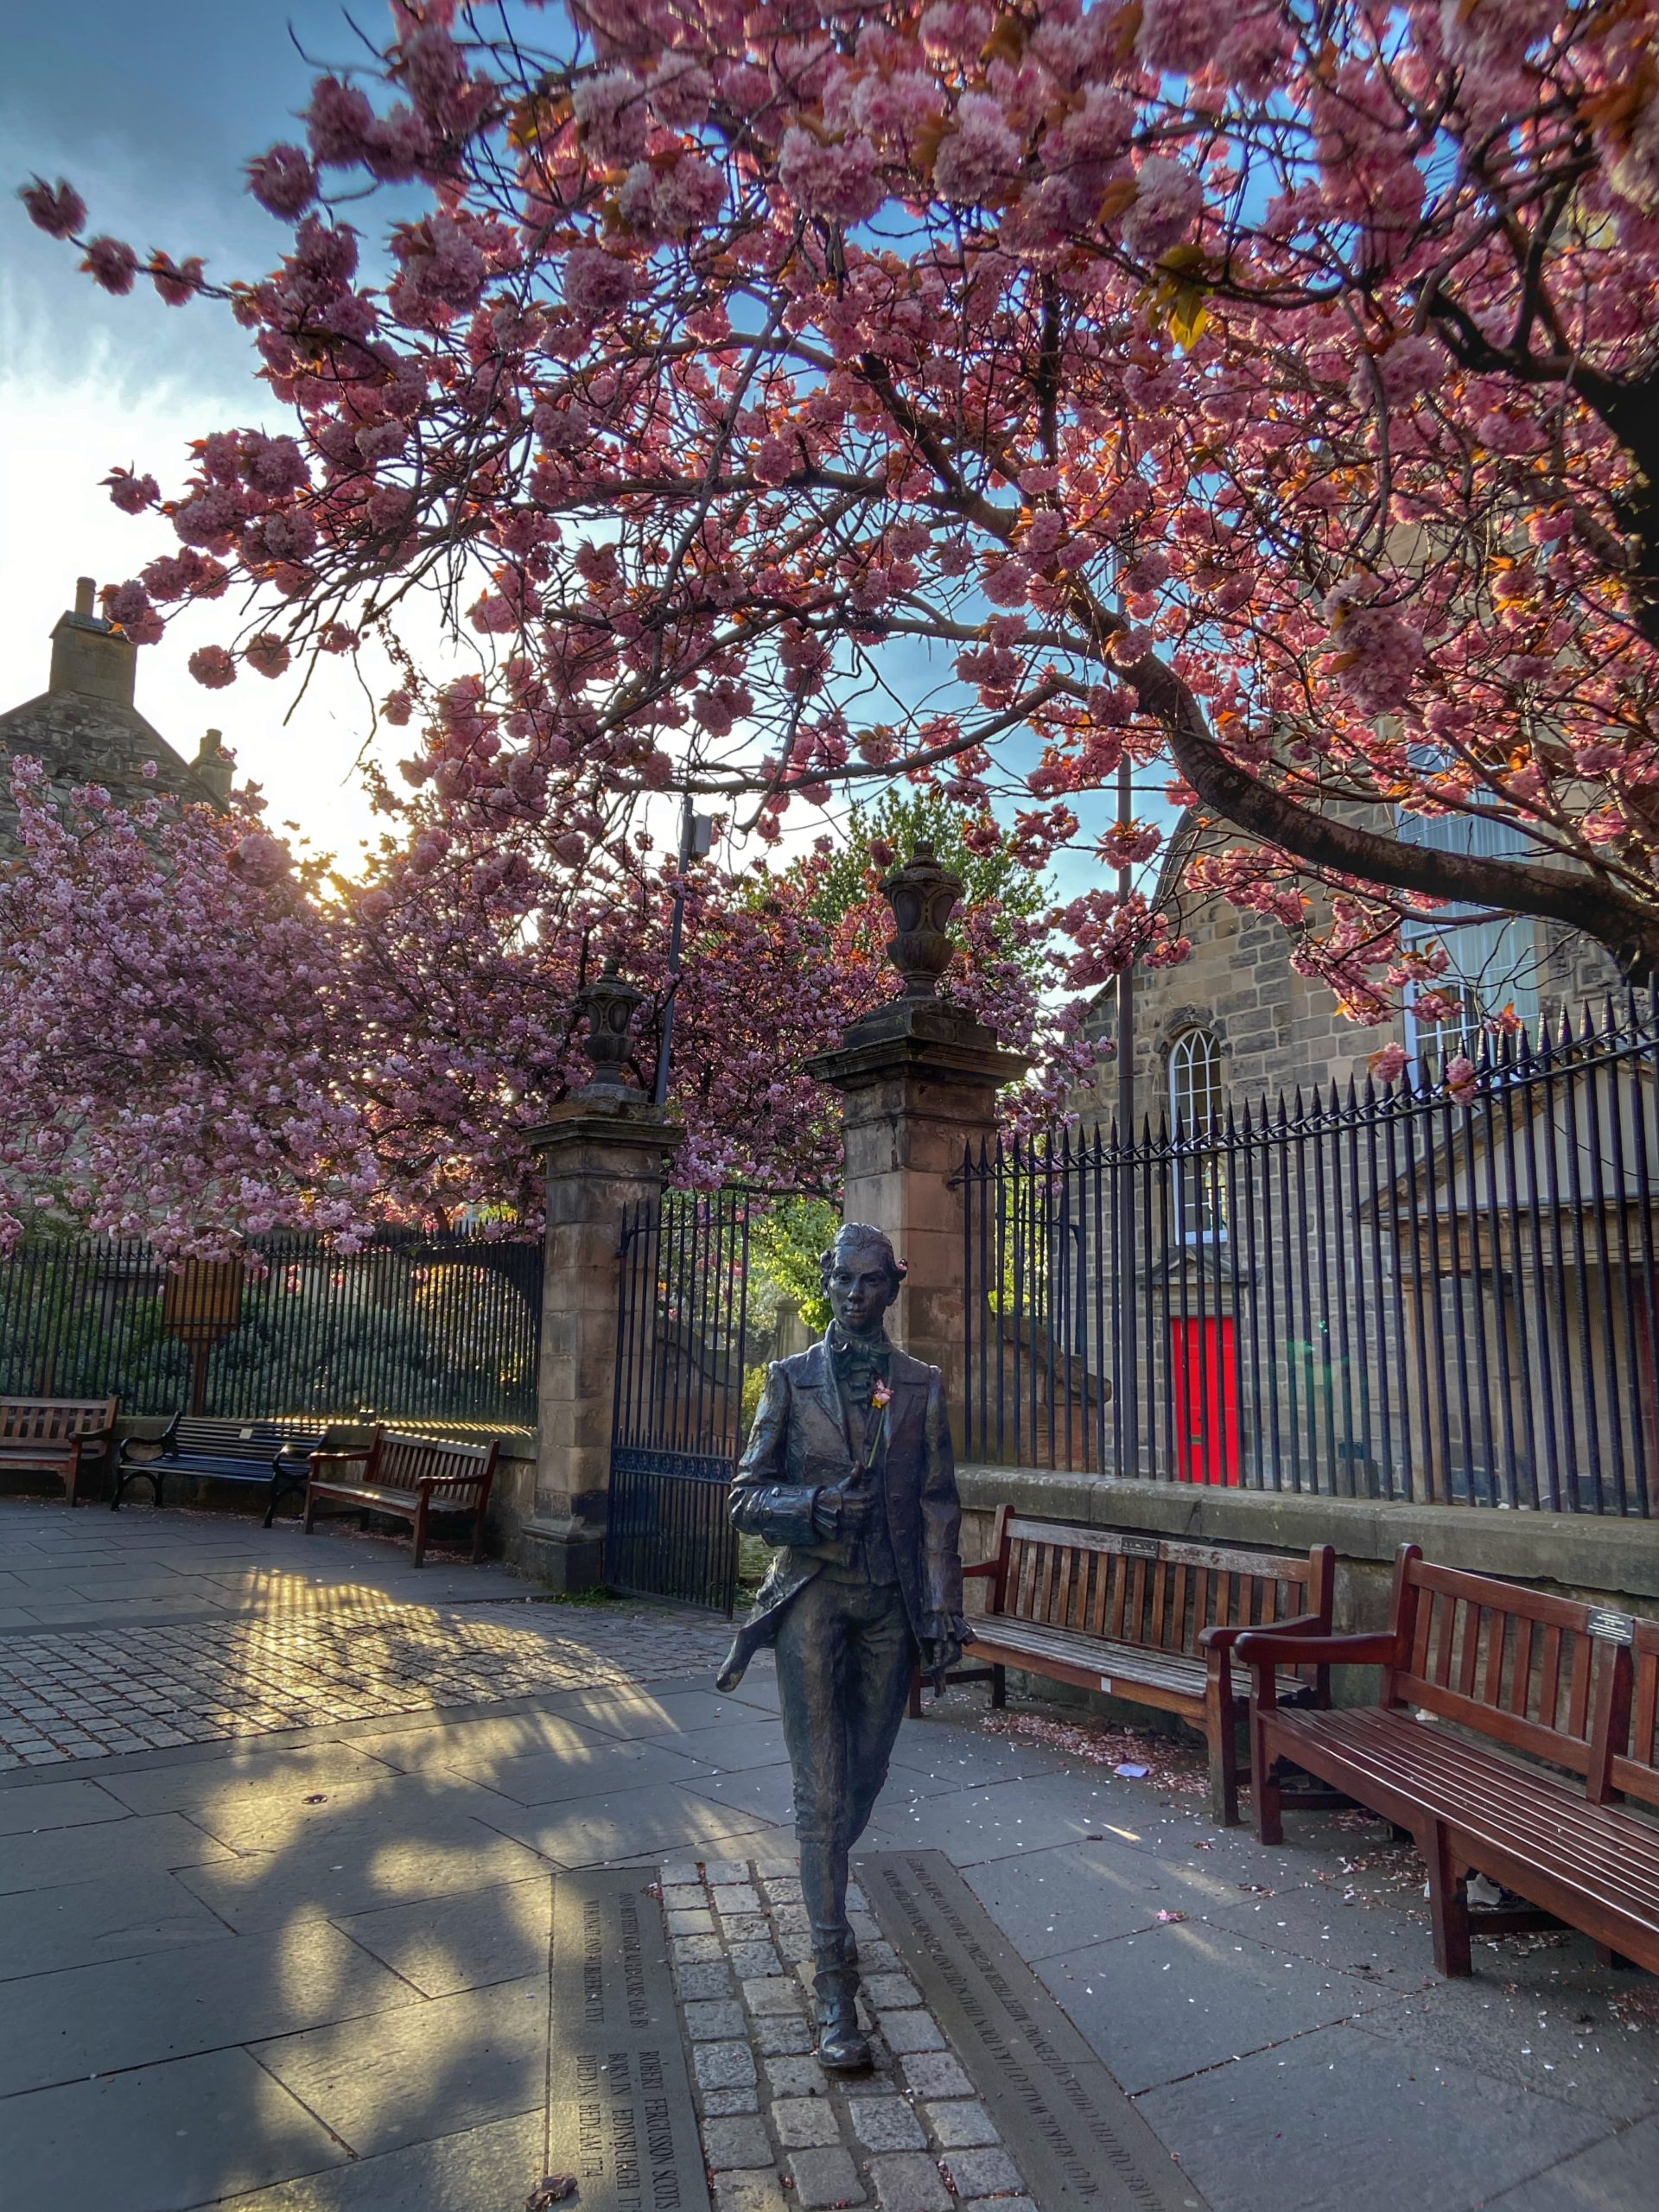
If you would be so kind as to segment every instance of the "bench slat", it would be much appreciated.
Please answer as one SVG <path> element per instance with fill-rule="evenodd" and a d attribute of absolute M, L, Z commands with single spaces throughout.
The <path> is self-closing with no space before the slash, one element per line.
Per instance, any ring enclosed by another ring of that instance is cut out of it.
<path fill-rule="evenodd" d="M 488 1500 L 500 1446 L 499 1438 L 485 1446 L 458 1443 L 379 1427 L 366 1452 L 352 1459 L 361 1471 L 350 1477 L 328 1473 L 324 1461 L 315 1466 L 307 1487 L 304 1526 L 308 1535 L 313 1530 L 318 1500 L 326 1498 L 353 1510 L 385 1512 L 413 1523 L 415 1566 L 423 1564 L 429 1514 L 470 1515 L 473 1522 L 473 1559 L 481 1560 Z"/>
<path fill-rule="evenodd" d="M 1325 1751 L 1421 1801 L 1427 1809 L 1498 1844 L 1507 1840 L 1559 1862 L 1560 1869 L 1593 1881 L 1599 1878 L 1659 1915 L 1659 1829 L 1641 1816 L 1613 1807 L 1592 1806 L 1559 1777 L 1529 1770 L 1497 1752 L 1461 1741 L 1404 1714 L 1359 1707 L 1319 1714 L 1287 1711 L 1282 1726 L 1287 1745 L 1300 1745 L 1313 1755 Z M 1615 1859 L 1609 1856 L 1609 1840 L 1615 1832 L 1620 1845 Z"/>
<path fill-rule="evenodd" d="M 1004 1505 L 996 1516 L 993 1567 L 968 1659 L 989 1661 L 995 1703 L 1003 1702 L 1003 1671 L 1009 1666 L 1093 1688 L 1107 1681 L 1123 1694 L 1183 1713 L 1210 1737 L 1212 1791 L 1218 1820 L 1236 1821 L 1238 1772 L 1231 1735 L 1244 1709 L 1244 1678 L 1222 1653 L 1205 1649 L 1200 1637 L 1211 1625 L 1233 1629 L 1312 1615 L 1325 1629 L 1329 1627 L 1333 1554 L 1327 1545 L 1300 1559 L 1123 1530 L 1088 1528 L 1016 1515 Z M 1281 1692 L 1287 1699 L 1325 1698 L 1326 1669 L 1312 1662 L 1281 1671 Z"/>
<path fill-rule="evenodd" d="M 1659 1806 L 1659 1624 L 1620 1618 L 1573 1600 L 1428 1564 L 1408 1544 L 1397 1559 L 1389 1638 L 1370 1638 L 1368 1656 L 1393 1645 L 1376 1705 L 1334 1712 L 1280 1711 L 1268 1664 L 1281 1650 L 1243 1643 L 1240 1655 L 1255 1671 L 1250 1708 L 1258 1836 L 1270 1845 L 1281 1838 L 1278 1763 L 1286 1759 L 1412 1829 L 1428 1864 L 1437 1966 L 1448 1975 L 1470 1973 L 1471 1918 L 1462 1878 L 1471 1866 L 1659 1972 L 1659 1823 L 1641 1810 L 1606 1802 L 1611 1789 Z M 1332 1659 L 1342 1656 L 1340 1638 L 1325 1647 Z"/>

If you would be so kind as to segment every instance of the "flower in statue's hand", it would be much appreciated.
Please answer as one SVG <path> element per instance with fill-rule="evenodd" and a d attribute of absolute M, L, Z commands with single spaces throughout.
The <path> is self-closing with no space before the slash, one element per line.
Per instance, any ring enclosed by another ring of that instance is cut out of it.
<path fill-rule="evenodd" d="M 877 1379 L 872 1385 L 871 1402 L 873 1408 L 879 1409 L 886 1408 L 891 1402 L 893 1395 L 892 1386 L 884 1381 Z"/>

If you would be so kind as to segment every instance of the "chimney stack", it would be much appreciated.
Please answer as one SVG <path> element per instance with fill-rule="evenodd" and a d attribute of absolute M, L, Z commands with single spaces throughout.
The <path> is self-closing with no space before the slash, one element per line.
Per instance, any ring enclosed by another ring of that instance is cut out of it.
<path fill-rule="evenodd" d="M 54 629 L 48 689 L 52 694 L 70 693 L 108 705 L 131 709 L 134 704 L 137 651 L 130 642 L 94 612 L 96 583 L 90 576 L 77 579 L 73 611 L 62 613 Z"/>
<path fill-rule="evenodd" d="M 222 810 L 228 804 L 233 776 L 233 760 L 222 747 L 222 734 L 218 728 L 209 728 L 204 734 L 192 766 L 200 782 L 207 787 L 215 804 Z"/>

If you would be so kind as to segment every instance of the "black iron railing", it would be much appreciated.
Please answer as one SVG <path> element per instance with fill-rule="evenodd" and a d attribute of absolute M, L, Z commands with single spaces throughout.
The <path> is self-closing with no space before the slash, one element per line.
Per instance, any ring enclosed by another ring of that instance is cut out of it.
<path fill-rule="evenodd" d="M 0 1262 L 0 1393 L 65 1396 L 118 1393 L 125 1414 L 164 1414 L 182 1408 L 222 1416 L 314 1415 L 338 1420 L 380 1418 L 493 1427 L 534 1425 L 542 1279 L 541 1243 L 459 1230 L 438 1235 L 388 1231 L 356 1252 L 340 1252 L 319 1237 L 289 1234 L 257 1239 L 255 1271 L 170 1268 L 140 1240 L 29 1238 Z"/>
<path fill-rule="evenodd" d="M 642 1202 L 625 1215 L 620 1247 L 615 1391 L 607 1541 L 607 1575 L 612 1587 L 734 1611 L 740 1552 L 726 1510 L 729 1482 L 741 1444 L 752 1212 L 763 1196 L 735 1188 L 712 1192 L 671 1192 Z"/>
<path fill-rule="evenodd" d="M 1578 1026 L 1489 1041 L 1459 1097 L 1431 1070 L 1388 1090 L 1369 1084 L 1248 1104 L 1196 1135 L 1148 1123 L 1126 1145 L 1113 1128 L 969 1153 L 963 1163 L 967 1457 L 1074 1470 L 1342 1496 L 1643 1516 L 1659 1510 L 1658 1116 L 1659 1003 L 1644 996 Z"/>

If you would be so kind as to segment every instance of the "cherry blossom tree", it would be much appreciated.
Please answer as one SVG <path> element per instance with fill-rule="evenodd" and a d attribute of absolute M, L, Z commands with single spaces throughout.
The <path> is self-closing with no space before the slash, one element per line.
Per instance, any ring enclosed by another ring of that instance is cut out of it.
<path fill-rule="evenodd" d="M 0 866 L 0 1038 L 9 1076 L 0 1092 L 0 1249 L 37 1214 L 59 1213 L 118 1235 L 153 1234 L 163 1246 L 223 1257 L 244 1232 L 306 1222 L 344 1232 L 361 1220 L 382 1178 L 364 1111 L 334 1085 L 336 950 L 309 877 L 248 803 L 223 816 L 200 806 L 178 815 L 159 800 L 124 810 L 92 788 L 55 805 L 38 763 L 23 757 L 13 767 L 19 856 Z"/>
<path fill-rule="evenodd" d="M 0 1247 L 43 1213 L 150 1239 L 165 1250 L 221 1256 L 276 1226 L 319 1227 L 349 1244 L 379 1220 L 445 1221 L 471 1205 L 520 1230 L 537 1224 L 542 1192 L 527 1133 L 590 1073 L 577 1000 L 582 976 L 612 956 L 644 989 L 632 1073 L 648 1091 L 671 987 L 677 999 L 670 1108 L 689 1130 L 676 1167 L 682 1181 L 708 1186 L 732 1176 L 805 1192 L 836 1190 L 841 1168 L 836 1102 L 804 1065 L 896 987 L 883 952 L 888 918 L 872 868 L 850 898 L 825 901 L 823 882 L 836 857 L 826 844 L 781 870 L 761 862 L 734 874 L 715 857 L 677 879 L 636 832 L 601 841 L 573 871 L 535 823 L 487 821 L 428 791 L 402 803 L 382 792 L 395 823 L 360 877 L 346 881 L 269 832 L 257 791 L 240 791 L 227 813 L 156 801 L 125 810 L 94 788 L 58 802 L 27 760 L 15 772 L 20 854 L 0 868 L 0 1049 L 10 1077 L 0 1102 Z M 963 953 L 944 987 L 1038 1063 L 1009 1111 L 1020 1125 L 1051 1116 L 1092 1056 L 1077 1001 L 1054 995 L 1041 914 L 1009 912 L 988 897 L 968 911 Z M 670 921 L 677 887 L 683 890 L 686 954 L 677 985 L 668 980 Z"/>
<path fill-rule="evenodd" d="M 434 600 L 485 659 L 464 700 L 410 678 L 384 711 L 421 729 L 408 771 L 493 824 L 677 787 L 709 795 L 766 839 L 791 805 L 899 774 L 932 784 L 974 817 L 1022 780 L 1014 834 L 1040 856 L 1080 837 L 1078 804 L 1130 754 L 1254 842 L 1208 868 L 1211 887 L 1304 925 L 1311 885 L 1334 893 L 1298 952 L 1368 1018 L 1433 953 L 1401 954 L 1399 918 L 1455 898 L 1587 930 L 1637 976 L 1659 956 L 1655 655 L 1659 633 L 1659 98 L 1654 0 L 583 0 L 487 16 L 442 0 L 398 0 L 383 51 L 317 79 L 298 136 L 250 163 L 250 188 L 289 233 L 271 273 L 216 286 L 199 265 L 92 235 L 72 186 L 31 185 L 27 205 L 107 289 L 228 298 L 291 430 L 205 436 L 181 485 L 117 467 L 111 496 L 175 535 L 107 604 L 132 637 L 152 640 L 181 603 L 220 599 L 225 632 L 192 660 L 209 686 L 391 634 L 414 599 Z M 1182 950 L 1145 904 L 1094 889 L 1071 909 L 1081 979 Z M 1394 836 L 1398 810 L 1494 826 L 1513 857 L 1434 849 Z"/>

